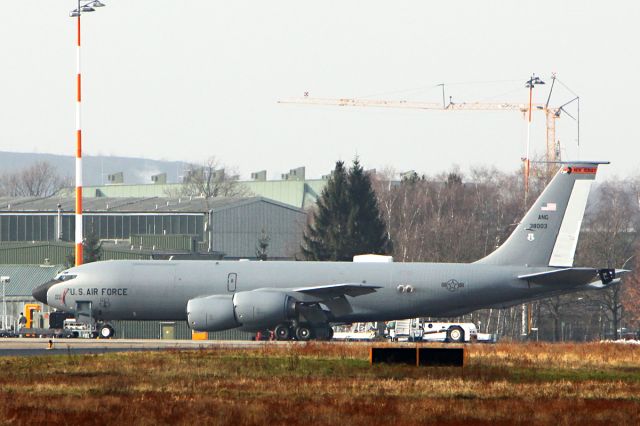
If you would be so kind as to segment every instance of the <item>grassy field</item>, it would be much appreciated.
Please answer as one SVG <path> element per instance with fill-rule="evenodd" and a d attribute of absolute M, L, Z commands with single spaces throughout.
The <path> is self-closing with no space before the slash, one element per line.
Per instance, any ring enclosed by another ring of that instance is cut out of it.
<path fill-rule="evenodd" d="M 66 355 L 0 358 L 0 424 L 230 424 L 343 424 L 492 424 L 640 424 L 640 346 L 614 344 L 504 344 L 467 346 L 468 362 L 464 368 L 368 365 L 368 345 L 352 344 L 308 343 L 283 346 L 267 344 L 255 350 L 211 350 L 125 353 L 97 355 Z"/>

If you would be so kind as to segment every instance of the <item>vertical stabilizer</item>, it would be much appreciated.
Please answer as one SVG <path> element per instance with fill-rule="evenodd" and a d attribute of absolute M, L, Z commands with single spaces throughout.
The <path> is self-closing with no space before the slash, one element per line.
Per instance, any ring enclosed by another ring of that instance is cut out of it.
<path fill-rule="evenodd" d="M 567 267 L 572 267 L 582 221 L 591 184 L 595 178 L 598 165 L 608 163 L 598 162 L 575 162 L 564 164 L 542 193 L 504 244 L 489 255 L 477 262 L 489 264 Z"/>

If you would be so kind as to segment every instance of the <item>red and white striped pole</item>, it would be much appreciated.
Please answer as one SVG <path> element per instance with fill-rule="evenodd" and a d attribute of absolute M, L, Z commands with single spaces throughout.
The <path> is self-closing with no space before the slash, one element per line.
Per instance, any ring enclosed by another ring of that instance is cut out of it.
<path fill-rule="evenodd" d="M 77 72 L 76 81 L 77 86 L 76 95 L 76 160 L 75 164 L 76 168 L 75 174 L 76 178 L 75 228 L 75 265 L 78 266 L 83 263 L 83 244 L 82 191 L 82 179 L 83 175 L 82 162 L 82 141 L 81 118 L 81 16 L 82 12 L 91 12 L 95 10 L 94 7 L 102 7 L 105 5 L 98 0 L 90 1 L 81 6 L 81 0 L 78 0 L 76 9 L 71 12 L 70 16 L 77 19 L 77 23 L 76 34 L 77 32 L 76 55 Z"/>
<path fill-rule="evenodd" d="M 77 51 L 76 55 L 77 73 L 76 113 L 76 158 L 75 163 L 76 169 L 75 173 L 76 183 L 75 224 L 75 265 L 78 266 L 83 263 L 83 241 L 82 198 L 82 142 L 81 119 L 81 13 L 80 2 L 78 2 L 77 25 Z"/>

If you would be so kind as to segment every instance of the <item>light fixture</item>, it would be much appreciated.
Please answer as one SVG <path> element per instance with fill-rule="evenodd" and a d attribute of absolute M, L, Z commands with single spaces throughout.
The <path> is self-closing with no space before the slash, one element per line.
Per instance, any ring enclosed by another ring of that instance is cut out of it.
<path fill-rule="evenodd" d="M 525 87 L 530 89 L 533 88 L 534 85 L 544 84 L 546 83 L 537 76 L 533 75 L 532 75 L 530 79 L 526 81 Z"/>

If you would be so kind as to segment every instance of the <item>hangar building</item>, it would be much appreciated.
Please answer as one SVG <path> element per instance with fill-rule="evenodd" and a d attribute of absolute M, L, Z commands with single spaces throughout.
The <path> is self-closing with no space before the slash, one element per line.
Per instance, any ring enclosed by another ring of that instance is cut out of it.
<path fill-rule="evenodd" d="M 119 251 L 120 255 L 105 258 L 150 258 L 144 250 L 184 253 L 211 254 L 216 253 L 226 258 L 255 258 L 258 241 L 262 238 L 268 238 L 267 256 L 271 259 L 292 259 L 298 253 L 306 220 L 306 213 L 301 209 L 262 197 L 209 199 L 199 198 L 101 198 L 85 198 L 83 209 L 83 229 L 85 237 L 92 233 L 105 243 L 105 249 Z M 49 197 L 45 198 L 0 198 L 0 263 L 18 263 L 41 264 L 48 257 L 51 263 L 62 263 L 54 253 L 54 249 L 36 249 L 36 247 L 60 245 L 74 240 L 75 226 L 74 197 Z"/>

